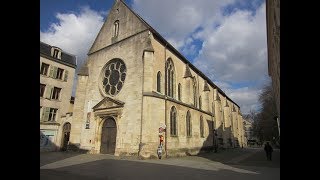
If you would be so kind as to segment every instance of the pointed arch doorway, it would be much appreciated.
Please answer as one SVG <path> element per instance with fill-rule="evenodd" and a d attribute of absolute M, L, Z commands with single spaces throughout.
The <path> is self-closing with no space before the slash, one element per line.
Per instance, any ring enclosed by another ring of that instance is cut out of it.
<path fill-rule="evenodd" d="M 102 127 L 101 136 L 101 142 L 100 153 L 103 154 L 114 154 L 115 152 L 116 145 L 117 127 L 114 118 L 110 117 L 106 117 L 106 118 L 103 123 Z"/>

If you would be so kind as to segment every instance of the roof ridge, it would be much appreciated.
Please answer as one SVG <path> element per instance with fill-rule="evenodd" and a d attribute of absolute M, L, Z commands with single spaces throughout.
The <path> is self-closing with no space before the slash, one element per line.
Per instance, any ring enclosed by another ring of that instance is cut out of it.
<path fill-rule="evenodd" d="M 148 29 L 152 31 L 156 36 L 157 37 L 161 39 L 159 40 L 165 41 L 163 42 L 171 48 L 174 52 L 172 53 L 176 53 L 177 56 L 180 56 L 183 61 L 187 61 L 184 63 L 186 63 L 190 64 L 191 68 L 199 74 L 203 79 L 208 81 L 210 85 L 217 88 L 218 91 L 228 99 L 240 108 L 241 107 L 230 98 L 216 85 L 203 73 L 196 67 L 186 58 L 173 46 L 164 38 L 163 38 L 159 32 L 158 32 L 148 23 L 137 13 L 130 8 L 123 0 L 118 0 L 121 2 L 139 19 L 146 25 Z"/>

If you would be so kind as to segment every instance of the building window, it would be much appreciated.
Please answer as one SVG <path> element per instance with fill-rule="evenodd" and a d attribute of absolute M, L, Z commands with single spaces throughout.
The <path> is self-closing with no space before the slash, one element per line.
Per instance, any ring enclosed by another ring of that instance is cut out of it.
<path fill-rule="evenodd" d="M 58 68 L 57 67 L 56 79 L 61 79 L 62 80 L 63 71 L 65 70 Z"/>
<path fill-rule="evenodd" d="M 118 20 L 114 22 L 114 32 L 113 37 L 117 37 L 119 32 L 119 20 Z"/>
<path fill-rule="evenodd" d="M 191 129 L 191 118 L 190 111 L 187 111 L 186 120 L 186 127 L 187 137 L 190 137 L 192 135 L 191 132 L 192 134 Z"/>
<path fill-rule="evenodd" d="M 161 74 L 160 70 L 157 74 L 157 92 L 160 92 L 161 94 Z"/>
<path fill-rule="evenodd" d="M 61 88 L 54 87 L 51 99 L 59 100 L 60 92 L 61 92 Z"/>
<path fill-rule="evenodd" d="M 204 129 L 203 118 L 204 117 L 200 116 L 200 136 L 203 137 L 204 137 Z"/>
<path fill-rule="evenodd" d="M 202 104 L 201 95 L 199 98 L 199 109 L 202 109 Z"/>
<path fill-rule="evenodd" d="M 57 112 L 58 109 L 52 108 L 50 108 L 48 121 L 55 121 L 56 120 L 56 116 Z"/>
<path fill-rule="evenodd" d="M 45 84 L 41 84 L 40 82 L 40 97 L 43 97 L 46 85 Z"/>
<path fill-rule="evenodd" d="M 61 59 L 61 49 L 57 47 L 53 47 L 52 45 L 51 52 L 51 56 L 58 59 Z"/>
<path fill-rule="evenodd" d="M 175 96 L 173 95 L 174 89 L 174 82 L 175 78 L 174 77 L 175 75 L 174 70 L 174 66 L 171 58 L 169 58 L 166 63 L 166 95 L 170 96 L 171 97 Z"/>
<path fill-rule="evenodd" d="M 43 121 L 52 121 L 50 122 L 56 121 L 56 116 L 58 109 L 55 108 L 43 107 L 42 120 Z"/>
<path fill-rule="evenodd" d="M 197 92 L 196 94 L 197 90 L 197 82 L 195 76 L 194 78 L 193 81 L 194 79 L 193 84 L 193 90 L 194 102 L 194 106 L 197 107 Z"/>
<path fill-rule="evenodd" d="M 177 135 L 177 123 L 176 119 L 177 113 L 176 114 L 176 109 L 174 106 L 171 108 L 170 115 L 170 134 L 173 135 Z"/>
<path fill-rule="evenodd" d="M 90 129 L 90 120 L 91 112 L 88 112 L 87 115 L 86 125 L 85 129 Z"/>
<path fill-rule="evenodd" d="M 42 63 L 41 66 L 40 74 L 41 74 L 46 76 L 48 72 L 49 66 L 48 64 L 44 63 Z"/>
<path fill-rule="evenodd" d="M 59 50 L 58 49 L 54 49 L 53 53 L 53 57 L 56 58 L 58 58 Z"/>
<path fill-rule="evenodd" d="M 181 100 L 181 84 L 179 82 L 178 87 L 178 100 L 182 101 Z"/>
<path fill-rule="evenodd" d="M 106 94 L 113 96 L 117 95 L 123 87 L 126 76 L 126 66 L 122 60 L 117 58 L 110 60 L 106 65 L 102 72 L 103 74 L 99 77 L 101 77 L 102 85 L 101 87 Z"/>
<path fill-rule="evenodd" d="M 213 101 L 212 104 L 212 112 L 215 116 L 215 105 Z"/>

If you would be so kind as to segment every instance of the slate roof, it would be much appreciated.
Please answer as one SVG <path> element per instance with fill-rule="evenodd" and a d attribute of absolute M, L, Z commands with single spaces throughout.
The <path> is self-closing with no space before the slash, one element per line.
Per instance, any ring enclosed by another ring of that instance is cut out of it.
<path fill-rule="evenodd" d="M 40 55 L 46 56 L 45 57 L 56 61 L 61 62 L 65 64 L 71 65 L 72 67 L 76 67 L 77 64 L 76 57 L 75 55 L 72 55 L 63 51 L 61 53 L 61 59 L 58 59 L 51 56 L 51 49 L 53 46 L 47 44 L 40 41 Z"/>
<path fill-rule="evenodd" d="M 240 108 L 239 105 L 238 105 L 232 100 L 217 86 L 205 75 L 199 70 L 189 61 L 177 50 L 166 40 L 150 25 L 141 17 L 135 12 L 122 0 L 120 0 L 134 15 L 144 23 L 153 34 L 157 40 L 158 40 L 162 43 L 169 49 L 178 57 L 184 62 L 192 69 L 198 74 L 205 80 L 214 88 L 217 88 L 218 92 L 225 96 L 226 98 L 232 102 L 237 106 Z"/>

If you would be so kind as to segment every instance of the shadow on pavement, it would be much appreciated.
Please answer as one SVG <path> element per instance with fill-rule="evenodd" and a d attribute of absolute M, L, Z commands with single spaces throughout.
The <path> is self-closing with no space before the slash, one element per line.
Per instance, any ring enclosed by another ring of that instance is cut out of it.
<path fill-rule="evenodd" d="M 225 169 L 209 170 L 205 170 L 186 167 L 168 165 L 148 163 L 141 161 L 133 161 L 109 159 L 104 159 L 91 162 L 69 166 L 53 169 L 40 169 L 40 179 L 75 179 L 79 180 L 94 179 L 102 179 L 106 180 L 110 179 L 125 180 L 129 179 L 132 180 L 150 179 L 155 180 L 171 179 L 180 180 L 192 180 L 196 179 L 202 180 L 216 178 L 220 180 L 244 179 L 249 180 L 260 179 L 258 180 L 271 179 L 275 180 L 280 179 L 280 174 L 277 169 L 272 171 L 273 172 L 255 174 L 241 173 Z"/>
<path fill-rule="evenodd" d="M 63 151 L 61 152 L 40 152 L 40 167 L 44 165 L 52 163 L 58 161 L 75 156 L 77 156 L 81 154 L 86 154 L 84 153 L 69 151 Z"/>
<path fill-rule="evenodd" d="M 272 161 L 268 161 L 265 154 L 264 150 L 260 148 L 236 148 L 232 149 L 229 149 L 221 150 L 216 153 L 212 152 L 199 154 L 194 157 L 200 157 L 213 161 L 219 162 L 230 165 L 252 166 L 259 167 L 263 167 L 280 168 L 280 151 L 277 149 L 274 150 L 272 157 Z"/>

